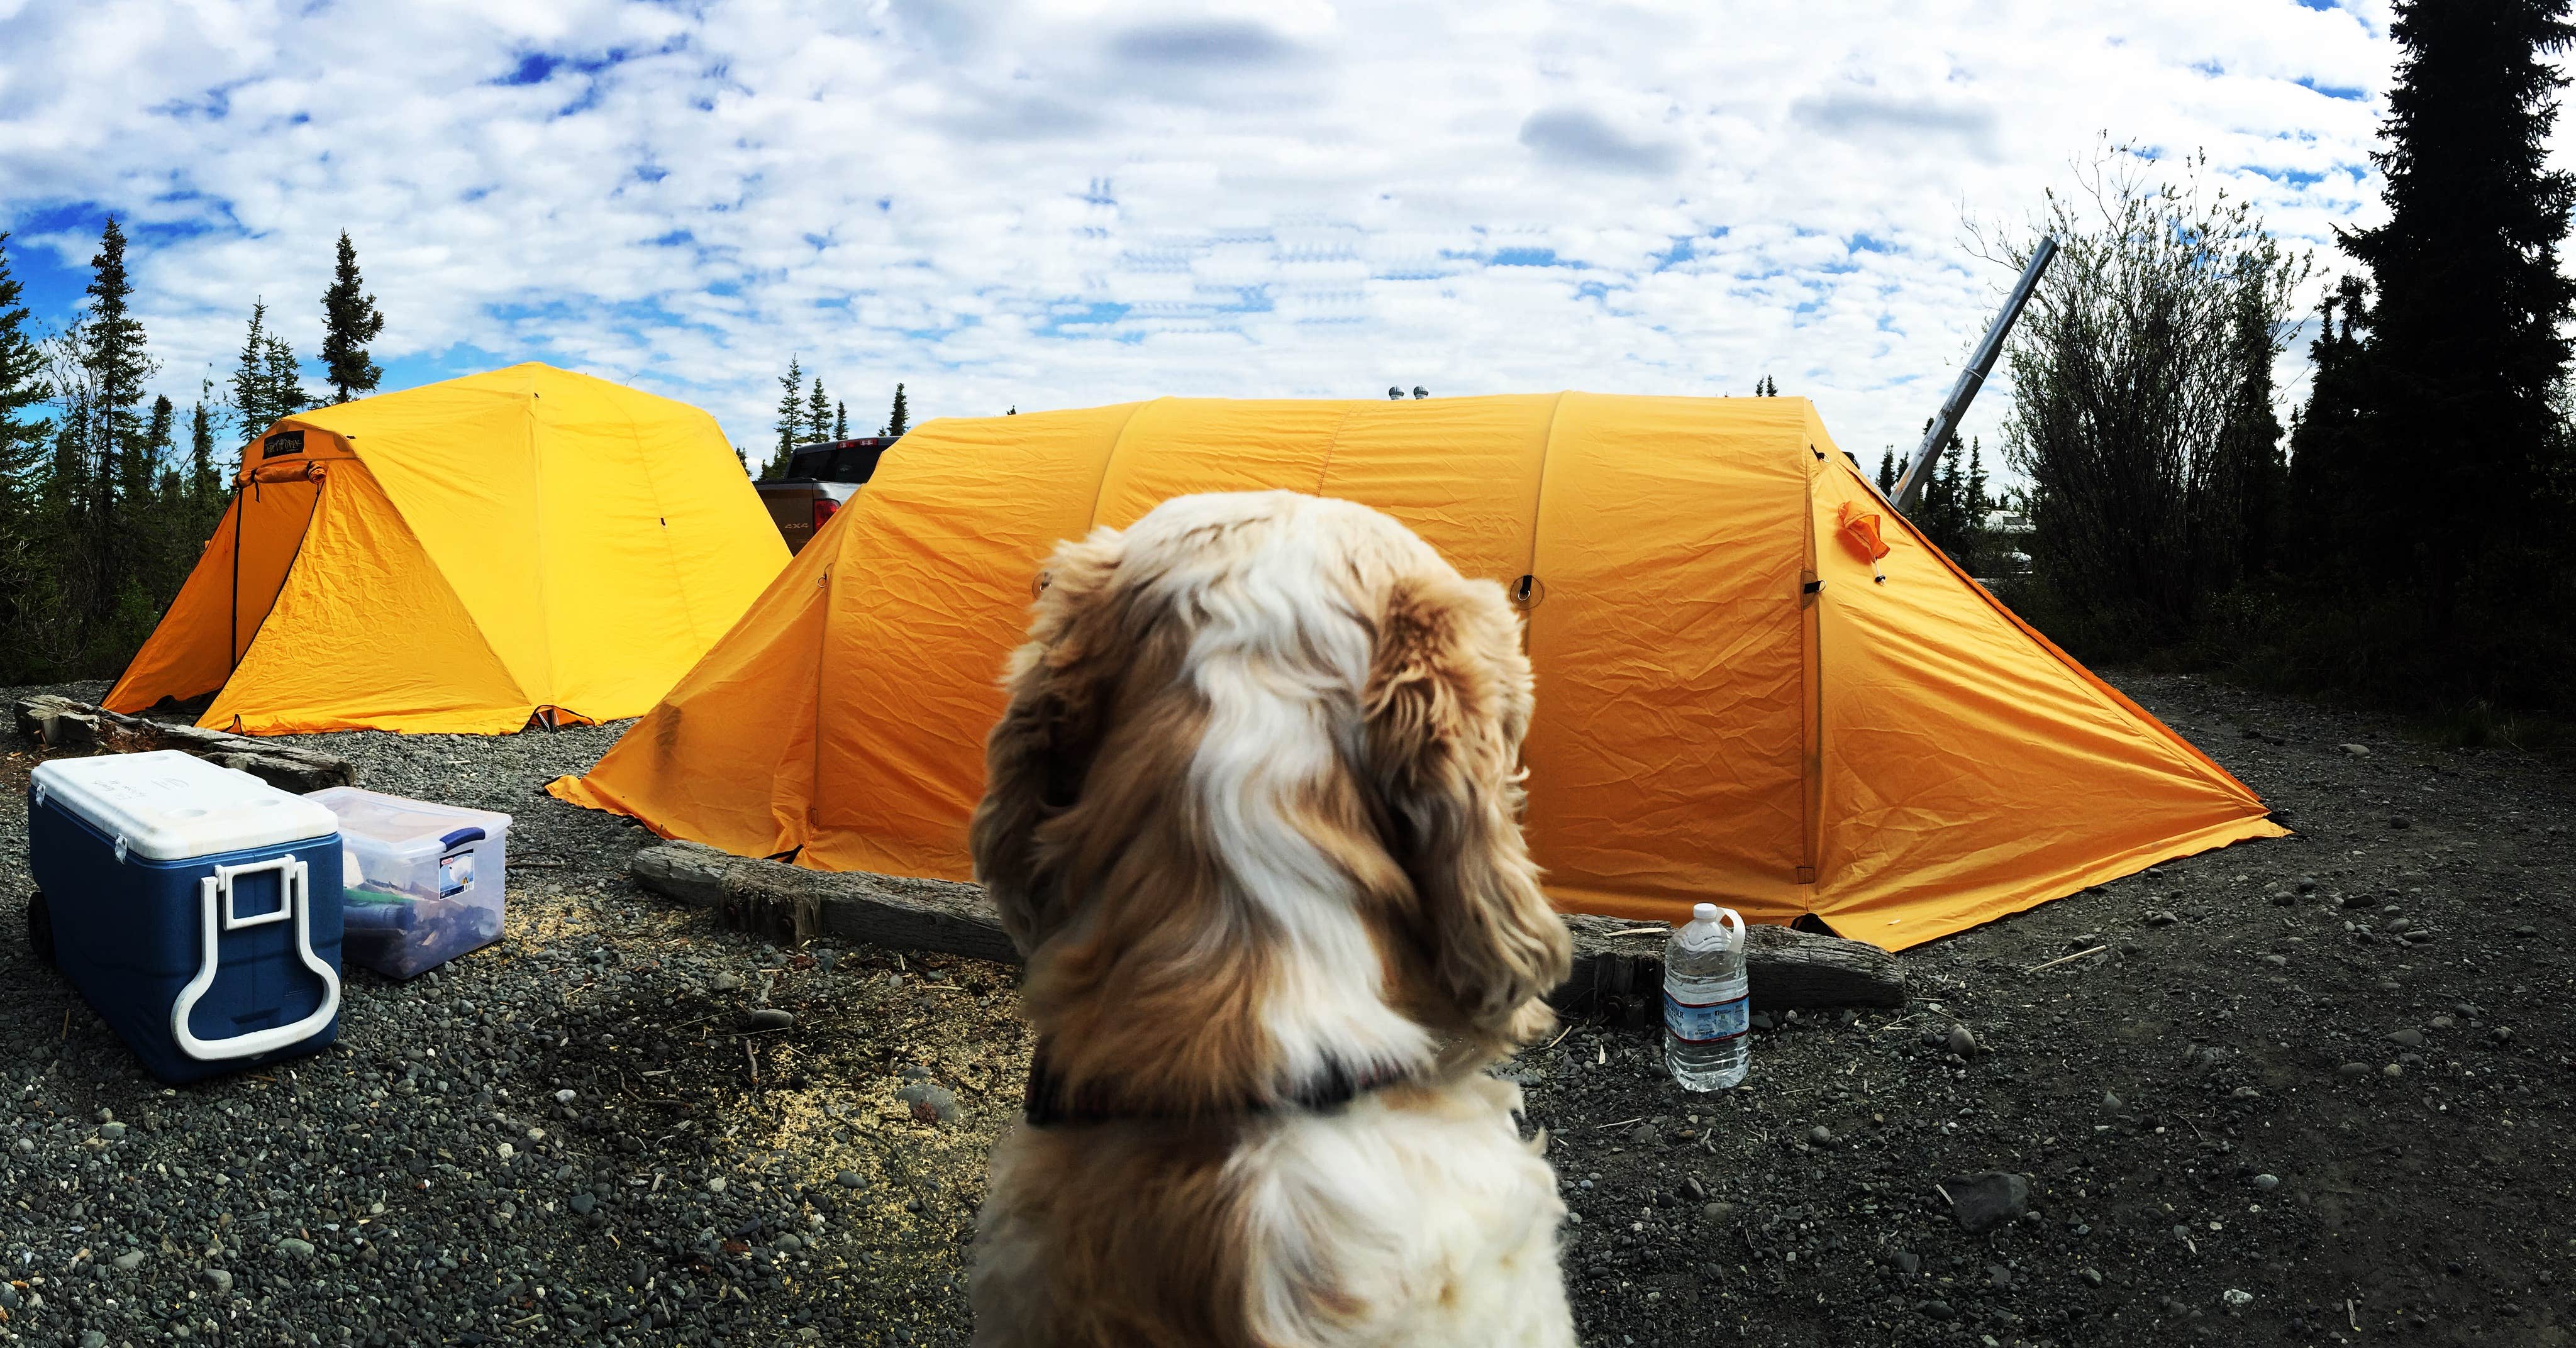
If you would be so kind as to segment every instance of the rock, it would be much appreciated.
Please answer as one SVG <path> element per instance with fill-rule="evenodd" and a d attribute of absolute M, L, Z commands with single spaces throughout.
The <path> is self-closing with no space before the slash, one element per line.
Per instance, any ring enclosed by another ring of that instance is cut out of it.
<path fill-rule="evenodd" d="M 234 1275 L 229 1271 L 218 1268 L 211 1268 L 203 1271 L 203 1277 L 215 1290 L 220 1295 L 229 1295 L 234 1285 Z"/>
<path fill-rule="evenodd" d="M 2381 1073 L 2384 1077 L 2395 1079 L 2403 1076 L 2403 1068 L 2401 1064 L 2395 1063 L 2388 1063 L 2381 1068 Z"/>
<path fill-rule="evenodd" d="M 1985 1234 L 2019 1219 L 2027 1209 L 2030 1185 L 2023 1175 L 2006 1172 L 1986 1172 L 1953 1181 L 1945 1187 L 1951 1198 L 1954 1216 L 1962 1228 L 1973 1234 Z"/>
<path fill-rule="evenodd" d="M 558 1104 L 570 1105 L 577 1099 L 577 1092 L 568 1088 L 560 1089 L 554 1093 L 554 1098 Z"/>
<path fill-rule="evenodd" d="M 2521 938 L 2537 937 L 2539 930 L 2536 926 L 2526 924 L 2514 927 L 2511 932 L 2514 937 Z"/>
<path fill-rule="evenodd" d="M 2366 1063 L 2355 1061 L 2349 1061 L 2338 1066 L 2338 1075 L 2345 1078 L 2358 1078 L 2370 1075 L 2373 1069 Z"/>
<path fill-rule="evenodd" d="M 2000 1290 L 2009 1290 L 2013 1282 L 2013 1276 L 2008 1267 L 2000 1264 L 1988 1264 L 1985 1269 L 1989 1284 Z"/>
<path fill-rule="evenodd" d="M 2286 955 L 2278 954 L 2267 954 L 2260 957 L 2261 961 L 2276 968 L 2285 968 L 2289 961 Z"/>
<path fill-rule="evenodd" d="M 2161 927 L 2174 924 L 2180 919 L 2172 910 L 2152 910 L 2144 916 L 2145 925 L 2152 927 Z"/>
<path fill-rule="evenodd" d="M 2103 1275 L 2096 1269 L 2088 1267 L 2078 1269 L 2076 1276 L 2092 1287 L 2099 1288 L 2104 1283 Z"/>
<path fill-rule="evenodd" d="M 80 1348 L 106 1348 L 108 1340 L 103 1332 L 93 1329 L 82 1331 L 79 1342 Z"/>
<path fill-rule="evenodd" d="M 2260 1098 L 2261 1094 L 2260 1089 L 2249 1086 L 2240 1086 L 2230 1091 L 2230 1098 L 2241 1100 Z"/>
<path fill-rule="evenodd" d="M 1703 1205 L 1702 1211 L 1704 1219 L 1712 1223 L 1724 1223 L 1733 1220 L 1738 1209 L 1734 1203 L 1723 1201 L 1712 1201 Z"/>
<path fill-rule="evenodd" d="M 1923 1303 L 1920 1309 L 1925 1316 L 1934 1320 L 1947 1321 L 1955 1318 L 1956 1313 L 1948 1302 L 1940 1300 L 1932 1300 Z"/>
<path fill-rule="evenodd" d="M 1973 1058 L 1980 1050 L 1982 1045 L 1966 1025 L 1955 1025 L 1948 1034 L 1943 1045 L 1946 1051 L 1964 1058 Z"/>
<path fill-rule="evenodd" d="M 722 992 L 739 990 L 743 985 L 743 981 L 736 973 L 724 972 L 715 976 L 709 983 L 712 990 Z"/>
<path fill-rule="evenodd" d="M 2278 1176 L 2268 1173 L 2261 1173 L 2252 1177 L 2251 1183 L 2257 1190 L 2268 1192 L 2276 1188 L 2280 1182 Z"/>
<path fill-rule="evenodd" d="M 2295 885 L 2300 894 L 2313 894 L 2319 889 L 2319 883 L 2313 876 L 2301 876 Z"/>
<path fill-rule="evenodd" d="M 1818 1125 L 1811 1128 L 1808 1133 L 1807 1138 L 1811 1144 L 1820 1147 L 1825 1147 L 1833 1144 L 1834 1136 L 1828 1128 L 1822 1125 Z"/>
<path fill-rule="evenodd" d="M 2370 750 L 2364 745 L 2356 743 L 2346 743 L 2338 746 L 2339 750 L 2348 756 L 2359 757 L 2369 756 Z"/>
<path fill-rule="evenodd" d="M 2354 892 L 2344 894 L 2339 901 L 2340 907 L 2346 910 L 2358 910 L 2371 908 L 2377 906 L 2375 897 L 2366 893 Z"/>
<path fill-rule="evenodd" d="M 917 1121 L 932 1123 L 953 1123 L 962 1111 L 954 1093 L 934 1083 L 923 1081 L 905 1086 L 896 1092 L 897 1099 L 909 1103 L 914 1117 Z M 1652 1126 L 1641 1125 L 1631 1139 L 1641 1144 L 1654 1142 L 1655 1136 Z"/>
<path fill-rule="evenodd" d="M 1903 1273 L 1910 1276 L 1918 1272 L 1921 1266 L 1920 1256 L 1910 1251 L 1898 1250 L 1891 1253 L 1889 1261 Z"/>
<path fill-rule="evenodd" d="M 145 1252 L 139 1249 L 134 1249 L 118 1255 L 111 1261 L 116 1268 L 125 1271 L 132 1271 L 144 1262 Z"/>
<path fill-rule="evenodd" d="M 0 1310 L 16 1311 L 24 1305 L 24 1296 L 15 1286 L 8 1282 L 0 1282 Z"/>
<path fill-rule="evenodd" d="M 720 1194 L 726 1191 L 728 1182 L 724 1177 L 718 1176 L 707 1179 L 705 1187 L 711 1193 Z"/>
<path fill-rule="evenodd" d="M 276 1242 L 277 1253 L 298 1259 L 312 1259 L 316 1253 L 316 1248 L 311 1242 L 295 1237 L 285 1237 Z"/>
<path fill-rule="evenodd" d="M 2427 1039 L 2422 1031 L 2409 1026 L 2389 1034 L 2387 1038 L 2409 1048 L 2422 1048 Z"/>
<path fill-rule="evenodd" d="M 2106 1089 L 2100 1103 L 2102 1108 L 2108 1111 L 2117 1112 L 2123 1108 L 2123 1103 L 2116 1093 Z"/>
<path fill-rule="evenodd" d="M 126 1136 L 127 1125 L 121 1122 L 115 1122 L 111 1121 L 102 1125 L 99 1130 L 99 1134 L 102 1138 L 112 1141 L 121 1140 Z"/>
<path fill-rule="evenodd" d="M 1771 1031 L 1776 1027 L 1772 1016 L 1766 1010 L 1751 1013 L 1748 1023 L 1751 1029 L 1761 1031 Z"/>
<path fill-rule="evenodd" d="M 842 1170 L 835 1177 L 836 1183 L 845 1188 L 852 1189 L 863 1187 L 866 1181 L 859 1173 L 851 1170 Z"/>
<path fill-rule="evenodd" d="M 2393 830 L 2404 830 L 2411 827 L 2411 818 L 2401 815 L 2392 815 L 2387 820 L 2387 826 Z"/>
<path fill-rule="evenodd" d="M 1655 1131 L 1650 1125 L 1639 1125 L 1629 1136 L 1629 1142 L 1638 1145 L 1650 1145 L 1658 1139 Z M 922 1118 L 928 1103 L 919 1097 L 905 1097 L 913 1099 L 915 1118 Z M 923 1121 L 936 1121 L 937 1117 L 935 1108 L 929 1108 L 930 1116 Z"/>
<path fill-rule="evenodd" d="M 744 1025 L 747 1030 L 758 1031 L 780 1030 L 792 1027 L 794 1023 L 794 1014 L 782 1009 L 763 1007 L 752 1010 L 745 1018 Z"/>
<path fill-rule="evenodd" d="M 595 1210 L 597 1198 L 589 1192 L 580 1192 L 572 1196 L 568 1205 L 576 1215 L 588 1216 Z"/>
<path fill-rule="evenodd" d="M 2230 1308 L 2240 1308 L 2254 1301 L 2253 1293 L 2239 1289 L 2231 1288 L 2223 1291 L 2221 1301 Z"/>

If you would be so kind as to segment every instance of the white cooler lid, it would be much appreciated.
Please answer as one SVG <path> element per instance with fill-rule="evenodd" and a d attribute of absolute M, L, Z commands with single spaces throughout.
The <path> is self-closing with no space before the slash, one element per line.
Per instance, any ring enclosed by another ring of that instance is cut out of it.
<path fill-rule="evenodd" d="M 52 760 L 37 766 L 31 783 L 49 799 L 124 842 L 131 854 L 155 860 L 176 860 L 327 837 L 337 832 L 337 819 L 327 807 L 268 785 L 249 773 L 223 767 L 183 752 L 167 750 Z"/>

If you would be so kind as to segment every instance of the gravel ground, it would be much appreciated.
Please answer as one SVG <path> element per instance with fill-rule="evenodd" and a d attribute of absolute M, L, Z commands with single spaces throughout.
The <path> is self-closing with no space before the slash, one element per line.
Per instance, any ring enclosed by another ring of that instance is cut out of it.
<path fill-rule="evenodd" d="M 1692 1097 L 1662 1076 L 1650 1036 L 1585 1024 L 1515 1064 L 1577 1212 L 1565 1260 L 1589 1344 L 2564 1344 L 2575 1316 L 2567 929 L 2571 767 L 2555 757 L 2423 747 L 2373 719 L 2168 676 L 2125 675 L 2122 685 L 2282 807 L 2301 836 L 2191 858 L 1907 954 L 1919 998 L 1899 1013 L 1785 1015 L 1759 1032 L 1746 1088 Z M 308 738 L 360 762 L 363 785 L 514 813 L 506 941 L 405 986 L 353 973 L 339 1046 L 278 1071 L 161 1091 L 58 979 L 0 940 L 0 1333 L 33 1343 L 884 1343 L 963 1342 L 962 1272 L 987 1149 L 1014 1112 L 1027 1048 L 1006 968 L 862 948 L 778 951 L 631 888 L 621 872 L 642 831 L 538 795 L 545 778 L 589 764 L 617 728 L 491 738 L 338 734 Z M 25 889 L 22 784 L 32 757 L 0 762 L 0 917 Z M 1971 1235 L 1960 1218 L 1989 1198 L 1996 1228 Z"/>
<path fill-rule="evenodd" d="M 339 1042 L 323 1056 L 173 1091 L 153 1083 L 59 976 L 35 966 L 18 935 L 26 875 L 23 793 L 33 754 L 0 759 L 0 1173 L 0 1339 L 41 1344 L 406 1344 L 571 1342 L 649 1344 L 958 1342 L 966 1239 L 997 1124 L 1012 1113 L 1025 1054 L 1008 971 L 977 962 L 816 945 L 790 955 L 633 889 L 622 874 L 644 831 L 541 796 L 542 782 L 596 761 L 622 726 L 494 738 L 340 733 L 300 738 L 358 762 L 362 786 L 513 813 L 504 942 L 404 985 L 350 970 Z M 46 689 L 96 699 L 103 684 Z"/>

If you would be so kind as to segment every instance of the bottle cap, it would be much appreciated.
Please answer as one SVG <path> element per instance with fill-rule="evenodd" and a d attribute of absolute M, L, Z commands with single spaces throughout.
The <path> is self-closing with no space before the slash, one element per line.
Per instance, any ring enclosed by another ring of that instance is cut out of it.
<path fill-rule="evenodd" d="M 1693 918 L 1694 922 L 1713 923 L 1717 921 L 1720 911 L 1716 904 L 1709 903 L 1696 903 L 1693 910 Z"/>

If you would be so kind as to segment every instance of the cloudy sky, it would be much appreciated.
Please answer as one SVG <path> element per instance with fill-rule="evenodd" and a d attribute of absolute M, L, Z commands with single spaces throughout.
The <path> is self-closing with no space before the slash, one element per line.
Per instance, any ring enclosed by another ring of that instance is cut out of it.
<path fill-rule="evenodd" d="M 1846 449 L 1911 445 L 2011 277 L 1966 249 L 1962 220 L 2021 222 L 2104 133 L 2170 154 L 2197 150 L 2284 235 L 2311 241 L 2377 208 L 2368 155 L 2391 64 L 2385 0 L 2160 0 L 2147 4 L 1679 0 L 1675 3 L 1199 4 L 506 0 L 381 5 L 150 0 L 0 0 L 0 224 L 38 315 L 59 322 L 76 306 L 104 214 L 125 220 L 161 388 L 185 404 L 225 364 L 258 297 L 304 355 L 316 349 L 334 236 L 346 228 L 389 323 L 375 349 L 393 387 L 536 358 L 698 401 L 755 449 L 768 438 L 776 375 L 794 353 L 873 430 L 898 379 L 918 417 L 1095 404 L 1158 394 L 1380 396 L 1390 383 L 1450 395 L 1549 389 L 1741 394 L 1761 375 L 1815 399 Z M 1991 393 L 1969 424 L 1990 434 L 2003 400 Z"/>

